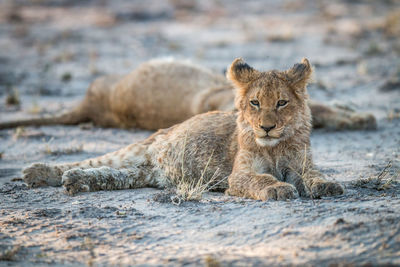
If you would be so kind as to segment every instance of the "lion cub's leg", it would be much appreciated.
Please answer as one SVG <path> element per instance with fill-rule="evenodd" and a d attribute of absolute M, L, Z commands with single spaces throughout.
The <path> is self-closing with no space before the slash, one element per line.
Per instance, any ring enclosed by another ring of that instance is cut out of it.
<path fill-rule="evenodd" d="M 139 143 L 128 146 L 120 150 L 106 154 L 96 158 L 89 159 L 79 162 L 53 165 L 38 163 L 32 165 L 23 170 L 23 179 L 30 187 L 53 186 L 61 186 L 63 173 L 72 169 L 85 169 L 98 168 L 104 166 L 110 167 L 116 169 L 138 168 L 138 166 L 152 166 L 150 161 L 151 157 L 147 151 L 147 146 Z"/>
<path fill-rule="evenodd" d="M 310 106 L 313 118 L 313 128 L 324 128 L 332 130 L 372 130 L 377 128 L 377 124 L 376 119 L 372 114 L 364 113 L 359 113 L 348 109 L 331 107 L 315 102 L 309 100 L 309 106 Z"/>
<path fill-rule="evenodd" d="M 149 166 L 132 166 L 127 169 L 119 169 L 119 170 L 104 166 L 99 168 L 81 169 L 78 168 L 65 171 L 62 177 L 62 182 L 67 194 L 73 195 L 79 192 L 83 192 L 105 190 L 110 190 L 129 189 L 140 188 L 148 186 L 156 186 L 156 182 L 154 174 Z"/>
<path fill-rule="evenodd" d="M 49 164 L 36 163 L 22 170 L 24 182 L 30 187 L 33 188 L 47 186 L 61 186 L 61 177 L 63 173 L 63 167 L 49 165 Z"/>
<path fill-rule="evenodd" d="M 344 190 L 342 186 L 338 183 L 330 181 L 325 180 L 320 172 L 316 170 L 308 170 L 303 176 L 303 180 L 306 186 L 311 192 L 313 198 L 319 198 L 323 196 L 331 196 L 340 195 L 344 193 Z"/>
<path fill-rule="evenodd" d="M 340 195 L 344 193 L 343 187 L 338 183 L 330 181 L 325 180 L 320 172 L 314 169 L 310 169 L 300 176 L 299 173 L 291 172 L 287 175 L 286 179 L 292 181 L 297 181 L 295 186 L 298 189 L 301 196 L 308 197 L 319 198 L 325 196 L 331 196 Z"/>
<path fill-rule="evenodd" d="M 228 178 L 229 187 L 226 193 L 230 195 L 256 199 L 259 200 L 269 200 L 267 199 L 282 200 L 296 198 L 298 195 L 296 188 L 292 185 L 288 183 L 279 181 L 277 178 L 270 174 L 261 174 L 257 173 L 252 169 L 254 156 L 250 153 L 243 152 L 239 152 L 235 160 L 233 170 L 231 174 Z"/>
<path fill-rule="evenodd" d="M 273 176 L 269 174 L 253 174 L 243 172 L 239 173 L 232 173 L 229 177 L 229 187 L 226 193 L 230 195 L 243 197 L 250 198 L 263 201 L 271 199 L 274 200 L 283 200 L 296 198 L 298 195 L 296 188 L 291 184 L 279 181 Z"/>

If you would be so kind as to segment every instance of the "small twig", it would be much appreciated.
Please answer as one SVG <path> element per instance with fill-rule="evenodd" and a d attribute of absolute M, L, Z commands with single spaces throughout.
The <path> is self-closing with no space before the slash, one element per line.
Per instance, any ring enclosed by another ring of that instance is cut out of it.
<path fill-rule="evenodd" d="M 203 171 L 202 172 L 201 176 L 199 180 L 199 181 L 203 181 L 204 177 L 204 175 L 212 158 L 213 154 L 215 150 L 213 150 L 209 158 Z"/>
<path fill-rule="evenodd" d="M 181 170 L 182 174 L 182 178 L 183 180 L 185 176 L 184 169 L 184 157 L 186 146 L 187 141 L 187 137 L 188 133 L 186 132 L 184 143 L 182 154 L 182 159 L 181 163 L 182 161 Z"/>
<path fill-rule="evenodd" d="M 304 150 L 304 156 L 302 172 L 301 176 L 303 181 L 304 181 L 304 175 L 307 173 L 305 172 L 307 161 L 307 144 L 305 144 L 304 147 L 305 147 Z M 305 181 L 304 183 L 305 187 L 306 187 L 310 194 L 310 198 L 311 198 L 313 204 L 315 204 L 312 191 L 311 189 Z"/>
<path fill-rule="evenodd" d="M 307 144 L 305 144 L 304 147 L 305 147 L 304 150 L 304 156 L 303 165 L 301 177 L 302 175 L 302 178 L 305 173 L 305 170 L 307 158 Z"/>

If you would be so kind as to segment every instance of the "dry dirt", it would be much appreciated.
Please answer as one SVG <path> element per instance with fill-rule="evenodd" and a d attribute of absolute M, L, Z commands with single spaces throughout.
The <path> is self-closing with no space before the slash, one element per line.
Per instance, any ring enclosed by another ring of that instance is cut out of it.
<path fill-rule="evenodd" d="M 137 1 L 2 0 L 0 7 L 0 121 L 61 111 L 71 106 L 81 98 L 91 80 L 104 73 L 126 73 L 142 62 L 155 57 L 187 58 L 220 72 L 236 57 L 242 57 L 259 69 L 285 69 L 307 56 L 316 67 L 316 81 L 309 90 L 312 97 L 326 102 L 373 113 L 378 119 L 378 131 L 330 132 L 314 131 L 311 137 L 315 162 L 320 170 L 346 187 L 346 192 L 342 197 L 262 202 L 226 196 L 221 193 L 207 193 L 200 202 L 186 202 L 177 206 L 168 201 L 160 201 L 161 190 L 147 189 L 88 193 L 72 197 L 65 195 L 62 188 L 44 188 L 29 190 L 19 178 L 21 168 L 35 162 L 59 162 L 80 160 L 114 150 L 147 137 L 151 132 L 140 130 L 101 129 L 90 125 L 42 127 L 0 131 L 0 266 L 41 266 L 168 265 L 247 266 L 251 265 L 356 266 L 400 265 L 400 45 L 400 3 L 396 1 L 259 1 L 220 0 L 192 1 Z"/>

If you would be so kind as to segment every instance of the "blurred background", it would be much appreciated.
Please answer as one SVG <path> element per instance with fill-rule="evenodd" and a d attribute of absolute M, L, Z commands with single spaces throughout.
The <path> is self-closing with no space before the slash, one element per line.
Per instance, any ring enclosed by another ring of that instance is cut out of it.
<path fill-rule="evenodd" d="M 264 70 L 288 68 L 305 56 L 316 66 L 316 81 L 310 88 L 310 93 L 313 97 L 324 101 L 375 112 L 379 117 L 398 112 L 400 64 L 400 1 L 392 0 L 379 1 L 321 0 L 316 1 L 298 0 L 275 1 L 205 0 L 133 1 L 112 0 L 4 0 L 0 2 L 0 80 L 1 114 L 3 118 L 60 111 L 80 99 L 91 81 L 99 75 L 113 73 L 128 73 L 142 62 L 157 57 L 186 58 L 222 73 L 235 57 L 242 57 L 251 65 Z M 376 94 L 381 95 L 381 103 L 376 103 Z"/>

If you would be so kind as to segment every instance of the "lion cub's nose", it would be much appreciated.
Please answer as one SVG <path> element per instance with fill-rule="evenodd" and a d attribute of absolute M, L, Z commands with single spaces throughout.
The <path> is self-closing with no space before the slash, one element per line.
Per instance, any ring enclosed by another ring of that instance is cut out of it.
<path fill-rule="evenodd" d="M 267 133 L 271 130 L 275 128 L 276 126 L 276 124 L 272 126 L 264 126 L 260 125 L 260 129 L 261 128 Z"/>

